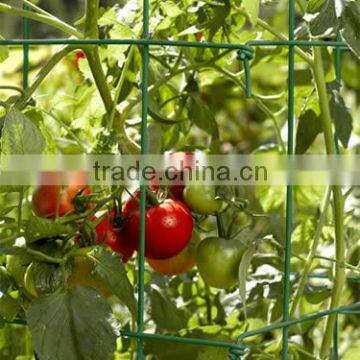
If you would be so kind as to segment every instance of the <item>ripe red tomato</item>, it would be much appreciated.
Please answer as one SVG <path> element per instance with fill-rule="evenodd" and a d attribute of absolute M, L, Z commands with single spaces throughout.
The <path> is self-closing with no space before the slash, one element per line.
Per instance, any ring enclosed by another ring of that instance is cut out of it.
<path fill-rule="evenodd" d="M 195 264 L 196 260 L 195 258 L 197 246 L 199 245 L 200 241 L 200 237 L 198 233 L 194 231 L 191 241 L 188 244 L 182 251 L 173 257 L 166 259 L 161 260 L 151 259 L 147 259 L 148 264 L 153 270 L 165 275 L 171 276 L 180 274 L 185 273 L 191 269 Z"/>
<path fill-rule="evenodd" d="M 33 194 L 32 201 L 34 212 L 37 216 L 52 218 L 55 217 L 58 203 L 59 203 L 58 214 L 60 217 L 65 215 L 70 212 L 75 210 L 75 206 L 73 201 L 76 196 L 81 193 L 81 195 L 87 195 L 91 194 L 91 190 L 84 185 L 84 179 L 85 177 L 83 173 L 79 172 L 80 173 L 70 173 L 67 179 L 68 186 L 63 186 L 55 183 L 60 183 L 61 174 L 57 173 L 45 173 L 41 175 L 40 184 L 35 190 Z"/>
<path fill-rule="evenodd" d="M 122 255 L 122 259 L 125 263 L 131 258 L 134 252 L 134 248 L 129 240 L 125 237 L 123 232 L 121 228 L 117 227 L 114 223 L 115 212 L 113 211 L 109 214 L 105 215 L 101 222 L 96 226 L 96 231 L 99 244 L 105 243 L 114 251 Z"/>
<path fill-rule="evenodd" d="M 176 255 L 184 249 L 191 239 L 194 225 L 192 216 L 187 206 L 179 201 L 171 199 L 165 199 L 162 203 L 146 209 L 146 245 L 145 256 L 151 259 L 165 259 Z M 127 217 L 124 232 L 133 245 L 132 246 L 137 250 L 139 249 L 140 229 L 140 210 L 134 210 L 129 213 L 124 212 Z"/>
<path fill-rule="evenodd" d="M 84 52 L 82 51 L 78 51 L 75 53 L 75 57 L 73 61 L 73 66 L 75 69 L 79 69 L 79 61 L 81 58 L 85 58 L 86 57 Z"/>

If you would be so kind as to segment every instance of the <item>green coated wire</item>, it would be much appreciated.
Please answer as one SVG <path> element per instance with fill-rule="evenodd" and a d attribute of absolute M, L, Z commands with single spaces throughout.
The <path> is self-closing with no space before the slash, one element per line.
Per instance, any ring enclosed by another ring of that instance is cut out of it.
<path fill-rule="evenodd" d="M 230 44 L 226 43 L 199 42 L 185 41 L 173 41 L 153 39 L 147 39 L 141 38 L 143 39 L 0 39 L 0 45 L 6 45 L 11 46 L 28 44 L 31 45 L 110 45 L 139 45 L 184 47 L 205 48 L 228 49 L 239 50 L 241 49 L 248 50 L 251 54 L 253 51 L 252 47 L 265 46 L 282 46 L 287 47 L 291 46 L 308 47 L 316 46 L 317 47 L 330 47 L 339 48 L 343 51 L 350 51 L 350 49 L 345 42 L 332 41 L 307 41 L 295 40 L 291 41 L 287 40 L 271 41 L 250 41 L 245 44 L 240 44 L 234 43 Z"/>
<path fill-rule="evenodd" d="M 23 89 L 27 88 L 29 84 L 29 44 L 23 44 Z M 24 39 L 28 39 L 29 37 L 30 30 L 29 29 L 29 19 L 23 17 L 22 22 L 22 34 Z M 29 8 L 25 5 L 23 5 L 23 9 L 26 10 Z"/>
<path fill-rule="evenodd" d="M 334 51 L 335 61 L 335 69 L 336 79 L 339 83 L 341 80 L 341 48 L 337 47 L 336 47 Z M 336 153 L 339 154 L 340 154 L 339 140 L 338 137 L 337 133 L 335 131 L 334 137 Z M 341 41 L 341 36 L 339 32 L 337 32 L 337 41 Z"/>
<path fill-rule="evenodd" d="M 338 352 L 338 317 L 336 316 L 334 324 L 333 337 L 333 339 L 332 360 L 338 360 L 339 357 Z M 334 52 L 335 58 L 335 69 L 336 79 L 339 83 L 341 80 L 341 49 L 336 47 Z M 336 154 L 340 154 L 339 138 L 335 130 L 334 137 L 334 138 Z M 341 41 L 341 37 L 339 32 L 337 32 L 337 41 Z"/>
<path fill-rule="evenodd" d="M 292 214 L 293 208 L 292 204 L 293 196 L 293 189 L 291 185 L 288 185 L 286 191 L 286 222 L 285 253 L 284 276 L 283 283 L 284 287 L 283 300 L 283 322 L 289 321 L 291 287 L 290 278 L 291 254 L 291 243 L 292 221 Z M 288 64 L 288 144 L 287 149 L 288 155 L 292 155 L 294 146 L 293 142 L 294 134 L 294 82 L 295 50 L 294 45 L 289 45 Z M 294 41 L 295 35 L 295 0 L 289 0 L 288 23 L 289 41 Z M 288 327 L 284 326 L 282 330 L 282 349 L 281 356 L 282 360 L 286 360 L 288 352 Z"/>
<path fill-rule="evenodd" d="M 143 333 L 144 327 L 144 277 L 145 257 L 146 235 L 146 188 L 147 184 L 141 179 L 140 210 L 140 240 L 138 264 L 139 268 L 138 299 L 138 310 L 137 329 L 138 333 Z M 148 107 L 148 78 L 149 56 L 149 45 L 144 43 L 142 50 L 142 82 L 141 86 L 142 92 L 142 111 L 141 134 L 141 155 L 146 155 L 148 147 L 147 127 Z M 143 38 L 147 39 L 149 36 L 149 0 L 143 0 Z M 142 360 L 143 356 L 143 337 L 137 337 L 137 359 Z"/>
<path fill-rule="evenodd" d="M 336 314 L 336 316 L 334 324 L 333 341 L 333 345 L 332 360 L 338 360 L 339 356 L 338 355 L 338 314 Z"/>

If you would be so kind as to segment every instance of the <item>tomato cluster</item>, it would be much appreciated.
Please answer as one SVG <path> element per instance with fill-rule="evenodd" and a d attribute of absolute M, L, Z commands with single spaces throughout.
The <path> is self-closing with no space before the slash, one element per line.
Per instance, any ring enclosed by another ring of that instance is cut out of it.
<path fill-rule="evenodd" d="M 194 230 L 194 218 L 205 218 L 209 215 L 215 215 L 221 210 L 223 203 L 217 196 L 215 187 L 203 185 L 185 184 L 183 180 L 177 179 L 167 187 L 162 187 L 155 181 L 151 182 L 149 186 L 144 187 L 145 194 L 145 256 L 149 265 L 153 270 L 166 275 L 177 275 L 188 271 L 196 264 L 201 276 L 209 285 L 219 288 L 227 288 L 236 284 L 238 268 L 244 249 L 231 241 L 222 238 L 212 237 L 200 241 L 199 231 Z M 141 243 L 140 234 L 141 213 L 140 208 L 141 189 L 136 190 L 125 202 L 118 199 L 112 203 L 113 207 L 104 212 L 91 211 L 94 206 L 90 188 L 84 185 L 85 181 L 82 173 L 72 174 L 67 178 L 66 186 L 56 185 L 48 185 L 46 181 L 53 175 L 43 174 L 41 180 L 45 183 L 38 185 L 33 194 L 33 208 L 36 215 L 51 219 L 79 213 L 89 211 L 91 217 L 90 224 L 92 230 L 87 235 L 87 243 L 84 242 L 84 232 L 74 240 L 80 247 L 95 244 L 105 245 L 115 252 L 121 254 L 122 262 L 127 262 L 139 248 Z M 171 158 L 176 162 L 182 162 L 182 166 L 191 167 L 194 160 L 193 154 L 187 153 L 173 153 Z M 75 259 L 73 275 L 69 278 L 71 283 L 75 283 L 79 277 L 75 272 L 82 264 L 91 278 L 91 266 L 80 259 Z M 82 277 L 80 283 L 87 282 Z M 183 170 L 178 170 L 178 175 Z"/>

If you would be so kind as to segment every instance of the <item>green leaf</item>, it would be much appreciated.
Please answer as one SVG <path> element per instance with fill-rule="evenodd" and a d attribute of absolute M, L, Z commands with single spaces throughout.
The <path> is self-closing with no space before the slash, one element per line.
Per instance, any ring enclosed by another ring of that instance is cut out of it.
<path fill-rule="evenodd" d="M 256 23 L 258 18 L 260 5 L 260 0 L 243 0 L 242 2 L 242 6 L 246 12 L 252 25 L 254 26 Z"/>
<path fill-rule="evenodd" d="M 1 139 L 1 149 L 4 154 L 38 154 L 42 153 L 46 146 L 44 137 L 38 128 L 24 115 L 20 111 L 14 107 L 12 107 L 6 116 Z"/>
<path fill-rule="evenodd" d="M 194 92 L 189 94 L 190 96 L 189 113 L 189 117 L 192 122 L 201 129 L 216 139 L 219 138 L 219 131 L 213 112 L 209 108 L 206 103 L 202 100 L 200 94 Z"/>
<path fill-rule="evenodd" d="M 342 358 L 344 360 L 358 360 L 359 355 L 360 351 L 360 340 L 354 341 L 345 353 Z"/>
<path fill-rule="evenodd" d="M 51 238 L 62 235 L 65 235 L 74 233 L 74 229 L 70 225 L 66 225 L 59 223 L 55 221 L 44 218 L 32 216 L 29 220 L 27 224 L 25 229 L 26 233 L 27 241 L 31 243 L 36 241 L 40 239 Z"/>
<path fill-rule="evenodd" d="M 157 289 L 153 287 L 150 294 L 151 308 L 151 317 L 154 321 L 157 326 L 162 329 L 175 331 L 183 329 L 187 327 L 187 323 L 190 316 L 185 310 L 181 309 L 169 298 L 165 292 Z"/>
<path fill-rule="evenodd" d="M 344 100 L 341 95 L 339 89 L 330 85 L 331 89 L 332 96 L 330 100 L 330 106 L 331 116 L 335 124 L 336 132 L 343 146 L 347 148 L 349 141 L 353 128 L 352 121 L 352 117 L 348 109 L 345 104 Z"/>
<path fill-rule="evenodd" d="M 63 272 L 59 265 L 46 263 L 45 262 L 33 261 L 29 266 L 26 271 L 25 278 L 25 284 L 30 284 L 30 286 L 35 293 L 32 295 L 37 295 L 48 294 L 56 291 L 62 288 L 66 280 L 70 274 L 69 268 L 65 268 Z M 26 285 L 27 289 L 29 287 Z"/>
<path fill-rule="evenodd" d="M 113 316 L 110 306 L 97 290 L 87 287 L 76 287 L 65 293 L 59 294 L 54 294 L 34 299 L 31 303 L 26 313 L 28 323 L 33 339 L 35 350 L 40 359 L 45 359 L 60 360 L 64 359 L 71 360 L 86 360 L 91 359 L 104 360 L 108 360 L 116 348 L 117 333 Z"/>
<path fill-rule="evenodd" d="M 319 304 L 323 302 L 325 300 L 330 297 L 331 293 L 331 289 L 324 287 L 315 287 L 308 285 L 307 285 L 304 291 L 304 296 L 307 301 L 311 304 Z"/>
<path fill-rule="evenodd" d="M 311 34 L 315 37 L 321 37 L 328 36 L 335 33 L 338 26 L 338 20 L 336 15 L 335 6 L 335 0 L 309 0 L 304 18 L 309 24 Z"/>
<path fill-rule="evenodd" d="M 7 321 L 12 321 L 20 311 L 20 307 L 17 301 L 7 294 L 0 296 L 0 317 L 4 318 Z"/>
<path fill-rule="evenodd" d="M 102 248 L 96 248 L 88 255 L 94 262 L 94 275 L 95 277 L 109 286 L 113 292 L 123 304 L 127 306 L 132 315 L 136 320 L 137 314 L 137 303 L 135 299 L 133 287 L 128 278 L 123 264 L 119 255 L 108 252 Z"/>
<path fill-rule="evenodd" d="M 340 32 L 343 38 L 357 57 L 360 58 L 360 6 L 359 2 L 355 1 L 342 1 L 340 9 L 342 9 L 340 16 Z"/>
<path fill-rule="evenodd" d="M 256 249 L 256 245 L 251 245 L 245 252 L 242 257 L 239 267 L 238 275 L 239 281 L 239 293 L 242 301 L 244 312 L 245 319 L 247 319 L 246 293 L 246 283 L 248 271 L 250 267 L 252 258 L 255 253 Z"/>
<path fill-rule="evenodd" d="M 8 57 L 9 55 L 9 50 L 8 46 L 1 45 L 0 48 L 0 63 L 4 62 Z M 1 35 L 0 38 L 0 40 L 3 40 L 4 39 Z"/>
<path fill-rule="evenodd" d="M 300 115 L 296 133 L 296 146 L 295 150 L 296 154 L 304 154 L 313 143 L 318 135 L 322 132 L 321 120 L 319 116 L 311 109 L 306 111 Z"/>
<path fill-rule="evenodd" d="M 161 8 L 165 15 L 171 18 L 175 18 L 183 14 L 183 11 L 179 8 L 177 4 L 172 1 L 166 1 L 160 3 Z"/>
<path fill-rule="evenodd" d="M 308 218 L 307 220 L 299 224 L 294 230 L 292 236 L 292 250 L 294 254 L 299 255 L 308 253 L 310 245 L 315 233 L 315 227 L 314 222 L 312 218 Z"/>
<path fill-rule="evenodd" d="M 162 128 L 159 123 L 150 123 L 148 126 L 148 153 L 151 154 L 161 154 L 162 146 L 162 137 L 163 133 Z"/>

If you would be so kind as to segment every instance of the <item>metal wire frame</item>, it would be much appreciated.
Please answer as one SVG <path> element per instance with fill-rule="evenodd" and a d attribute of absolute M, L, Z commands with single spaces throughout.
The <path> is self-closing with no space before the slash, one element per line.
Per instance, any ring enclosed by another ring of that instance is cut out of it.
<path fill-rule="evenodd" d="M 143 32 L 142 39 L 29 39 L 29 19 L 23 19 L 23 39 L 0 39 L 0 45 L 14 46 L 19 45 L 23 46 L 23 88 L 27 89 L 29 81 L 29 45 L 73 45 L 74 47 L 84 45 L 142 45 L 142 82 L 141 86 L 142 100 L 141 154 L 146 154 L 148 141 L 147 131 L 148 105 L 149 50 L 150 46 L 170 46 L 204 48 L 234 49 L 238 51 L 238 59 L 244 62 L 246 82 L 246 96 L 251 97 L 249 60 L 253 57 L 254 47 L 263 46 L 280 46 L 289 48 L 288 61 L 288 141 L 287 151 L 289 155 L 293 154 L 294 148 L 294 82 L 295 46 L 304 47 L 318 46 L 323 47 L 334 47 L 336 80 L 341 80 L 341 51 L 349 51 L 347 44 L 341 41 L 339 34 L 336 41 L 303 41 L 295 40 L 295 0 L 289 0 L 289 40 L 275 41 L 250 41 L 245 44 L 237 44 L 159 40 L 150 38 L 149 27 L 149 0 L 143 0 Z M 290 326 L 336 314 L 336 318 L 333 335 L 333 359 L 338 359 L 338 314 L 360 314 L 360 302 L 304 316 L 299 318 L 289 319 L 290 291 L 291 234 L 292 230 L 292 185 L 287 185 L 286 206 L 286 228 L 283 307 L 283 321 L 255 330 L 247 331 L 240 335 L 235 343 L 231 343 L 167 335 L 144 333 L 144 271 L 146 238 L 145 240 L 146 183 L 141 182 L 140 211 L 140 244 L 138 262 L 139 271 L 138 292 L 138 310 L 137 331 L 121 331 L 123 337 L 137 338 L 137 360 L 143 359 L 143 339 L 159 340 L 179 343 L 217 347 L 229 349 L 229 356 L 231 360 L 239 359 L 245 352 L 245 346 L 241 343 L 245 338 L 273 331 L 282 328 L 282 360 L 286 360 L 288 353 L 288 330 Z M 13 323 L 26 325 L 26 321 L 22 319 L 16 319 Z M 335 133 L 335 141 L 337 152 L 339 151 L 338 141 Z"/>

